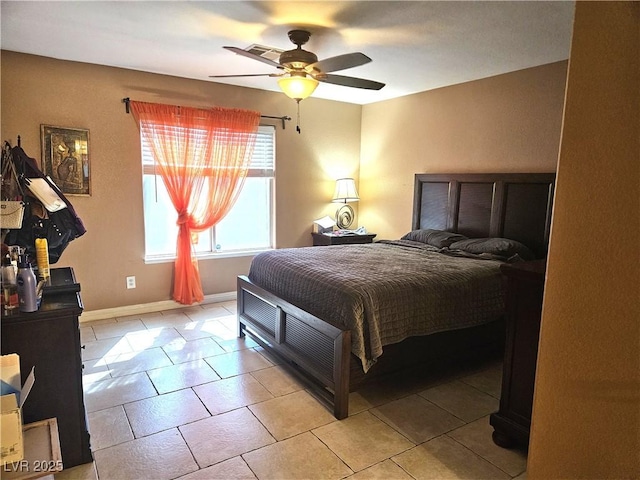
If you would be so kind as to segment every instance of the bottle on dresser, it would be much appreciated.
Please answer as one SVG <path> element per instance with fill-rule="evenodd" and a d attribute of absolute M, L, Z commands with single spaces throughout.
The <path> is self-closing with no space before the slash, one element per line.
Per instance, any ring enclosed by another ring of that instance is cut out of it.
<path fill-rule="evenodd" d="M 2 292 L 2 305 L 5 311 L 11 311 L 18 307 L 19 304 L 17 288 L 16 270 L 12 263 L 9 255 L 6 255 L 2 260 L 1 272 Z"/>
<path fill-rule="evenodd" d="M 19 302 L 19 310 L 22 312 L 34 312 L 38 310 L 38 306 L 36 290 L 37 284 L 35 275 L 32 269 L 31 264 L 27 261 L 26 256 L 20 256 L 18 263 L 18 271 L 16 279 Z"/>

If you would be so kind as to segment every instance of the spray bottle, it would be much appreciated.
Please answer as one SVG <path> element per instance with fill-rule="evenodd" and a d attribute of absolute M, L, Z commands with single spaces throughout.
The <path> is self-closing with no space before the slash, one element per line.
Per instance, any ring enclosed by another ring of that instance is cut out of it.
<path fill-rule="evenodd" d="M 40 280 L 47 280 L 50 276 L 49 254 L 48 249 L 48 242 L 46 238 L 36 238 L 35 240 L 36 258 L 38 270 L 38 276 Z"/>

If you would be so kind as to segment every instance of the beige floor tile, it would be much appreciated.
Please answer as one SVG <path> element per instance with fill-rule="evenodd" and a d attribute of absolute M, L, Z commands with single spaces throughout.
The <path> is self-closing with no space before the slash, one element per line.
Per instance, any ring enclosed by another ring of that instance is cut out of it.
<path fill-rule="evenodd" d="M 414 444 L 380 420 L 368 412 L 363 412 L 343 420 L 334 422 L 311 431 L 349 466 L 355 473 L 411 448 Z"/>
<path fill-rule="evenodd" d="M 276 442 L 273 438 L 248 409 L 242 408 L 179 427 L 180 430 L 200 468 L 206 467 L 267 445 Z"/>
<path fill-rule="evenodd" d="M 185 389 L 126 404 L 124 406 L 135 437 L 138 438 L 209 417 L 209 414 L 202 403 L 191 389 Z"/>
<path fill-rule="evenodd" d="M 420 445 L 391 459 L 416 479 L 430 480 L 467 479 L 473 480 L 482 479 L 492 479 L 497 480 L 510 478 L 510 476 L 447 436 L 443 435 Z"/>
<path fill-rule="evenodd" d="M 414 479 L 395 463 L 391 460 L 386 460 L 384 461 L 348 477 L 349 480 L 412 480 Z"/>
<path fill-rule="evenodd" d="M 355 415 L 362 412 L 370 409 L 375 406 L 370 402 L 358 392 L 351 392 L 349 395 L 349 406 L 348 411 L 350 416 Z"/>
<path fill-rule="evenodd" d="M 308 432 L 242 455 L 244 459 L 260 480 L 301 479 L 340 479 L 352 473 L 342 461 L 311 433 Z"/>
<path fill-rule="evenodd" d="M 112 377 L 116 377 L 120 376 L 162 367 L 172 365 L 171 361 L 161 348 L 151 348 L 146 350 L 138 352 L 133 352 L 120 354 L 114 357 L 106 357 L 105 359 L 109 368 Z"/>
<path fill-rule="evenodd" d="M 219 303 L 219 305 L 228 310 L 230 313 L 235 314 L 237 313 L 237 304 L 236 300 L 231 300 L 233 301 L 227 301 Z"/>
<path fill-rule="evenodd" d="M 471 386 L 459 381 L 454 381 L 425 390 L 419 393 L 422 396 L 461 419 L 467 422 L 473 421 L 498 410 L 499 402 L 496 398 L 482 392 Z"/>
<path fill-rule="evenodd" d="M 194 340 L 200 338 L 205 338 L 210 337 L 217 341 L 234 338 L 237 336 L 235 332 L 228 329 L 219 322 L 214 319 L 208 319 L 210 320 L 193 321 L 182 326 L 176 326 L 175 329 L 187 340 Z"/>
<path fill-rule="evenodd" d="M 84 343 L 89 342 L 96 341 L 97 340 L 93 331 L 92 327 L 88 326 L 83 326 L 81 323 L 80 328 L 80 338 L 81 344 L 86 344 Z"/>
<path fill-rule="evenodd" d="M 449 380 L 458 370 L 450 366 L 427 364 L 425 365 L 420 365 L 401 371 L 393 373 L 388 376 L 383 377 L 381 383 L 385 388 L 397 390 L 403 396 L 416 393 L 421 390 L 432 387 Z"/>
<path fill-rule="evenodd" d="M 514 480 L 527 480 L 527 473 L 526 471 L 524 472 L 513 479 Z"/>
<path fill-rule="evenodd" d="M 175 478 L 199 469 L 177 428 L 165 431 L 98 451 L 94 453 L 95 462 L 100 480 L 116 480 L 151 479 L 158 480 Z"/>
<path fill-rule="evenodd" d="M 371 410 L 373 414 L 381 419 L 415 443 L 419 444 L 463 425 L 463 421 L 434 404 L 416 394 L 388 403 Z"/>
<path fill-rule="evenodd" d="M 98 477 L 94 462 L 89 462 L 91 463 L 82 464 L 62 471 L 54 476 L 55 480 L 98 480 Z"/>
<path fill-rule="evenodd" d="M 408 395 L 414 392 L 407 387 L 413 384 L 404 381 L 400 376 L 395 382 L 393 378 L 387 378 L 375 381 L 371 381 L 360 387 L 354 392 L 350 392 L 350 408 L 353 403 L 354 410 L 362 408 L 366 409 L 381 405 L 388 402 Z"/>
<path fill-rule="evenodd" d="M 93 412 L 88 414 L 89 430 L 91 438 L 91 448 L 94 451 L 109 447 L 132 440 L 134 437 L 125 412 L 122 405 Z"/>
<path fill-rule="evenodd" d="M 186 475 L 178 479 L 180 480 L 254 480 L 257 478 L 242 458 L 238 456 L 211 466 Z"/>
<path fill-rule="evenodd" d="M 460 378 L 460 381 L 476 388 L 481 391 L 499 399 L 501 394 L 502 370 L 502 362 L 494 366 L 468 376 Z"/>
<path fill-rule="evenodd" d="M 124 316 L 116 317 L 117 322 L 125 322 L 137 320 L 143 320 L 149 318 L 153 318 L 161 314 L 161 310 L 156 312 L 148 312 L 140 313 Z"/>
<path fill-rule="evenodd" d="M 222 302 L 220 301 L 203 301 L 200 305 L 201 308 L 203 309 L 219 307 L 222 307 Z"/>
<path fill-rule="evenodd" d="M 226 309 L 218 304 L 205 304 L 200 308 L 196 310 L 186 312 L 187 315 L 192 321 L 197 322 L 212 320 L 222 317 L 231 316 L 230 312 Z"/>
<path fill-rule="evenodd" d="M 201 359 L 193 361 L 177 364 L 146 371 L 149 377 L 159 393 L 162 394 L 212 382 L 220 379 L 208 363 Z"/>
<path fill-rule="evenodd" d="M 335 421 L 335 417 L 322 405 L 306 391 L 301 390 L 296 392 L 249 406 L 249 408 L 269 431 L 278 441 L 291 437 L 312 429 Z"/>
<path fill-rule="evenodd" d="M 212 338 L 219 342 L 232 340 L 238 338 L 238 334 L 234 315 L 228 315 L 225 317 L 220 317 L 215 320 L 210 320 L 206 323 L 214 322 L 220 327 L 217 327 Z M 233 319 L 233 322 L 228 320 Z"/>
<path fill-rule="evenodd" d="M 165 327 L 172 328 L 178 326 L 182 326 L 192 321 L 187 315 L 179 311 L 171 311 L 171 313 L 167 312 L 158 312 L 156 315 L 142 319 L 143 324 L 149 329 Z"/>
<path fill-rule="evenodd" d="M 459 428 L 448 433 L 448 435 L 474 452 L 512 476 L 519 475 L 526 470 L 527 455 L 526 450 L 522 449 L 507 449 L 497 446 L 491 439 L 493 428 L 489 423 L 489 417 L 487 416 Z"/>
<path fill-rule="evenodd" d="M 298 391 L 304 388 L 302 384 L 296 380 L 293 376 L 286 372 L 283 368 L 276 365 L 272 367 L 252 372 L 251 375 L 255 378 L 273 395 L 277 397 Z"/>
<path fill-rule="evenodd" d="M 125 334 L 124 337 L 131 346 L 132 351 L 140 351 L 156 347 L 162 347 L 169 344 L 173 341 L 178 340 L 183 338 L 173 327 L 156 327 L 148 329 L 145 331 L 134 332 Z"/>
<path fill-rule="evenodd" d="M 231 352 L 248 349 L 254 349 L 260 346 L 253 340 L 247 337 L 240 338 L 235 333 L 233 338 L 226 340 L 215 340 L 226 352 Z"/>
<path fill-rule="evenodd" d="M 212 415 L 216 415 L 259 402 L 271 399 L 274 396 L 249 374 L 244 374 L 194 387 L 193 389 Z"/>
<path fill-rule="evenodd" d="M 136 320 L 132 320 L 120 322 L 107 323 L 94 325 L 92 327 L 97 340 L 116 337 L 121 337 L 127 333 L 146 330 L 146 328 L 140 319 Z"/>
<path fill-rule="evenodd" d="M 262 355 L 253 350 L 249 349 L 226 353 L 205 359 L 223 379 L 225 378 L 266 368 L 274 365 Z"/>
<path fill-rule="evenodd" d="M 350 393 L 349 402 L 349 414 L 355 414 L 419 392 L 448 381 L 459 371 L 454 368 L 442 368 L 438 370 L 431 367 L 420 366 L 413 369 L 409 369 L 372 380 L 368 380 L 355 391 Z"/>
<path fill-rule="evenodd" d="M 161 311 L 160 313 L 164 316 L 171 316 L 180 314 L 185 315 L 186 315 L 186 311 L 190 309 L 190 307 L 177 307 L 179 308 L 175 308 Z"/>
<path fill-rule="evenodd" d="M 134 374 L 100 381 L 84 385 L 84 396 L 86 409 L 88 413 L 154 396 L 158 394 L 145 372 Z"/>
<path fill-rule="evenodd" d="M 196 313 L 201 311 L 203 307 L 199 304 L 195 304 L 188 306 L 184 306 L 179 309 L 181 312 L 187 315 L 191 313 Z"/>
<path fill-rule="evenodd" d="M 238 323 L 236 311 L 227 313 L 227 315 L 216 318 L 216 320 L 224 326 L 231 331 L 236 332 L 238 327 Z"/>
<path fill-rule="evenodd" d="M 174 364 L 182 363 L 226 353 L 227 352 L 210 337 L 202 338 L 188 341 L 181 337 L 162 347 L 165 352 Z"/>
<path fill-rule="evenodd" d="M 110 378 L 112 378 L 108 370 L 99 370 L 101 371 L 96 371 L 92 373 L 86 372 L 88 373 L 83 373 L 83 385 L 87 385 Z"/>
<path fill-rule="evenodd" d="M 115 323 L 117 322 L 116 318 L 110 318 L 95 320 L 84 322 L 82 316 L 81 316 L 79 320 L 80 321 L 80 325 L 84 327 L 93 327 L 97 325 L 102 325 L 106 324 Z"/>
<path fill-rule="evenodd" d="M 111 375 L 105 360 L 102 358 L 91 360 L 84 360 L 83 363 L 82 377 L 84 386 L 94 382 L 111 378 Z"/>
<path fill-rule="evenodd" d="M 133 351 L 129 343 L 122 337 L 114 337 L 112 338 L 108 338 L 84 343 L 81 351 L 83 360 L 92 360 L 110 356 L 116 356 L 122 353 L 128 353 Z"/>

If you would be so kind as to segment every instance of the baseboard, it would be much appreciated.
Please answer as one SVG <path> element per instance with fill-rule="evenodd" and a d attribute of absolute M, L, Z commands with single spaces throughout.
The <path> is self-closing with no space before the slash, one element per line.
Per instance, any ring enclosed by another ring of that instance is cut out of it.
<path fill-rule="evenodd" d="M 168 300 L 144 304 L 140 304 L 89 311 L 84 311 L 79 319 L 80 323 L 112 318 L 129 316 L 138 314 L 151 313 L 179 308 L 185 308 L 186 306 L 172 300 Z M 217 294 L 206 295 L 203 301 L 195 305 L 199 305 L 223 302 L 226 301 L 236 300 L 236 291 Z"/>

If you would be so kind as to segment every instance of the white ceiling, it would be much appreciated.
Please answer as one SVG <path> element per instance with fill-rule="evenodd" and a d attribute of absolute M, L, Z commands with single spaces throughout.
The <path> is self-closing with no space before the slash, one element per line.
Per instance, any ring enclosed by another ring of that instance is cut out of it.
<path fill-rule="evenodd" d="M 56 58 L 278 91 L 276 79 L 269 77 L 210 79 L 208 75 L 258 73 L 276 73 L 270 66 L 222 49 L 224 45 L 245 48 L 254 43 L 287 50 L 295 48 L 286 35 L 290 29 L 304 27 L 313 33 L 305 47 L 321 59 L 358 50 L 373 59 L 371 63 L 338 73 L 387 83 L 381 91 L 371 91 L 321 83 L 312 96 L 357 104 L 365 104 L 566 59 L 569 55 L 574 3 L 567 1 L 444 1 L 64 1 L 1 1 L 1 49 Z"/>

